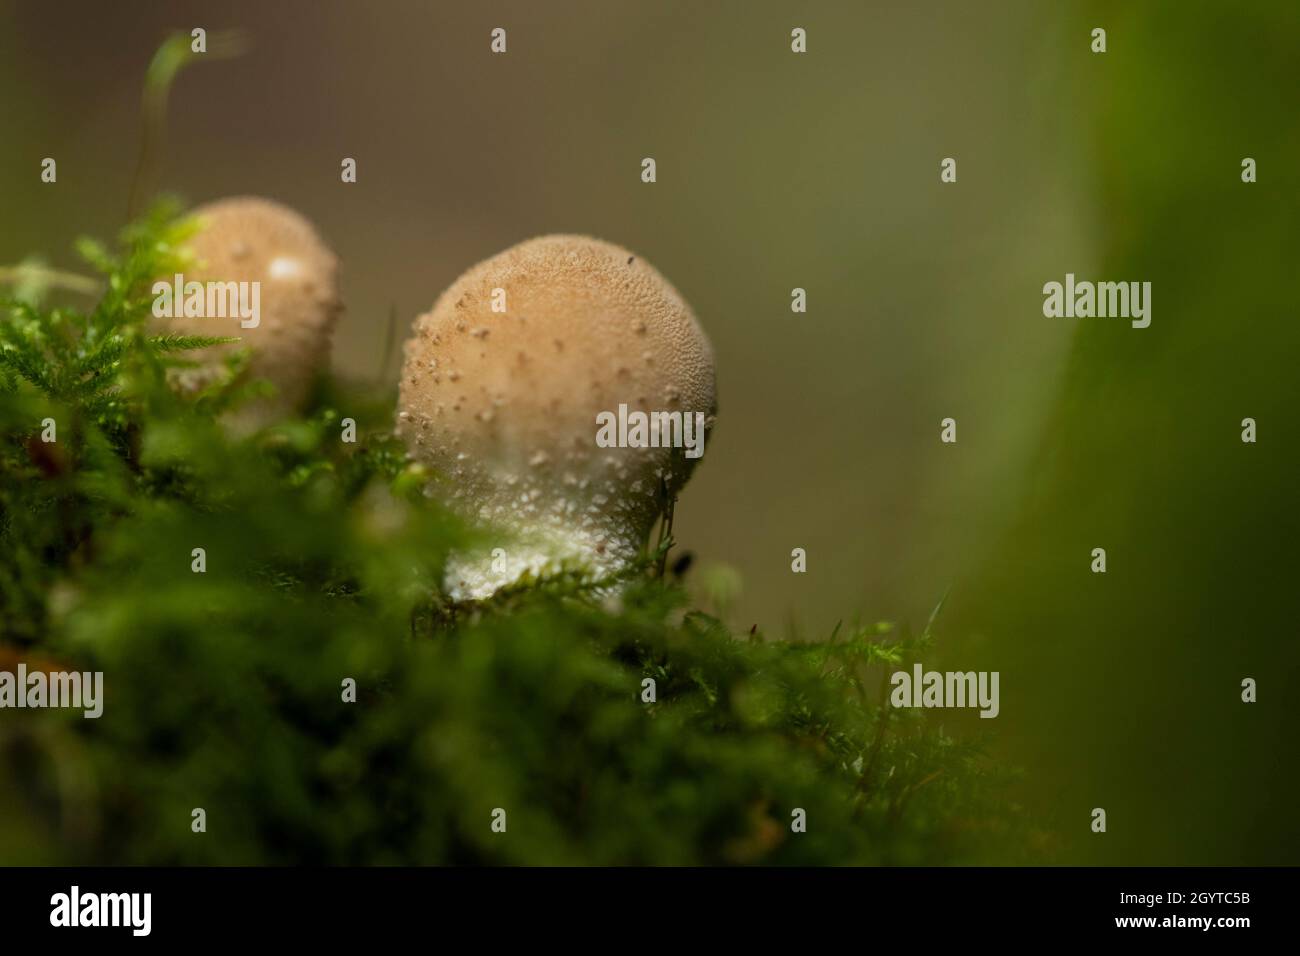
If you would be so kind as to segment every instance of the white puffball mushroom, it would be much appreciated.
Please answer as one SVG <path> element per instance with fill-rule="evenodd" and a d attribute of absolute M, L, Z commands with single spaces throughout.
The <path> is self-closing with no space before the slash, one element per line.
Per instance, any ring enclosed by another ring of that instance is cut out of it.
<path fill-rule="evenodd" d="M 227 308 L 227 316 L 178 317 L 156 320 L 164 331 L 189 335 L 241 337 L 239 344 L 223 345 L 188 353 L 202 365 L 174 376 L 181 389 L 195 390 L 211 382 L 231 349 L 246 347 L 252 352 L 245 374 L 250 379 L 268 379 L 275 387 L 275 395 L 243 405 L 233 416 L 236 425 L 258 426 L 299 408 L 307 396 L 312 380 L 328 366 L 332 331 L 342 310 L 337 281 L 338 261 L 306 218 L 283 204 L 253 196 L 217 200 L 193 211 L 201 228 L 184 246 L 193 263 L 183 274 L 185 282 L 249 283 L 245 288 L 252 294 L 252 283 L 257 283 L 257 326 L 245 327 L 233 308 Z"/>
<path fill-rule="evenodd" d="M 504 529 L 510 536 L 494 559 L 490 553 L 457 556 L 449 563 L 446 585 L 453 600 L 480 599 L 525 575 L 578 566 L 596 579 L 622 570 L 640 554 L 668 496 L 680 493 L 697 461 L 681 447 L 598 447 L 598 415 L 643 412 L 703 413 L 702 450 L 716 418 L 715 372 L 711 345 L 679 292 L 649 264 L 618 245 L 583 236 L 553 235 L 525 241 L 469 269 L 442 294 L 431 311 L 419 317 L 405 349 L 397 426 L 413 458 L 440 476 L 430 486 L 464 514 Z"/>

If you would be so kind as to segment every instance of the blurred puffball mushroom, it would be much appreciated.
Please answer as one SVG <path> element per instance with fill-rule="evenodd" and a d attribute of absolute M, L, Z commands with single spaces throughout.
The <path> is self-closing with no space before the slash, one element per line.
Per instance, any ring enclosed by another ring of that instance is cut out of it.
<path fill-rule="evenodd" d="M 575 567 L 594 579 L 625 569 L 641 552 L 664 505 L 683 488 L 698 458 L 687 455 L 675 429 L 665 428 L 659 439 L 618 441 L 631 447 L 601 447 L 597 440 L 601 415 L 664 413 L 658 421 L 703 422 L 700 449 L 717 416 L 712 346 L 677 290 L 648 263 L 619 246 L 583 236 L 554 235 L 528 240 L 472 267 L 442 294 L 431 311 L 419 317 L 405 348 L 397 426 L 412 456 L 439 476 L 429 487 L 467 517 L 488 522 L 511 536 L 489 552 L 454 556 L 447 566 L 447 589 L 453 600 L 481 599 L 524 576 Z"/>
<path fill-rule="evenodd" d="M 177 298 L 172 314 L 155 320 L 163 331 L 187 335 L 240 337 L 240 343 L 215 346 L 188 354 L 200 367 L 179 372 L 173 378 L 183 390 L 199 390 L 220 375 L 223 362 L 233 349 L 248 348 L 251 354 L 244 378 L 270 380 L 276 393 L 238 407 L 227 420 L 238 427 L 255 428 L 300 408 L 314 378 L 328 367 L 332 330 L 342 310 L 337 281 L 338 262 L 310 222 L 293 210 L 275 201 L 241 196 L 205 204 L 192 212 L 200 228 L 184 246 L 191 263 L 184 273 L 182 289 L 192 289 L 191 282 L 203 284 L 204 308 L 201 317 Z"/>

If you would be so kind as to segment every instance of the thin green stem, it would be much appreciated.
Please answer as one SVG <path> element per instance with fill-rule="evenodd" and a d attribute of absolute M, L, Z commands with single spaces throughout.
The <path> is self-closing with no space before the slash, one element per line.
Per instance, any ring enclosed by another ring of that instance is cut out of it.
<path fill-rule="evenodd" d="M 178 74 L 187 65 L 205 59 L 216 61 L 237 57 L 247 50 L 248 44 L 243 34 L 237 31 L 221 31 L 208 36 L 204 52 L 195 52 L 191 35 L 183 33 L 172 34 L 157 50 L 146 72 L 141 105 L 141 146 L 133 176 L 128 204 L 128 218 L 135 219 L 141 210 L 145 194 L 156 179 L 165 133 L 167 106 L 171 89 Z"/>

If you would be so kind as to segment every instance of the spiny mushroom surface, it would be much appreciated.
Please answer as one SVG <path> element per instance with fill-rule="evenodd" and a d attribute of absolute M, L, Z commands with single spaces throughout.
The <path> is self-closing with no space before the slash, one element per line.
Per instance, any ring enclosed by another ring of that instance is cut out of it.
<path fill-rule="evenodd" d="M 706 439 L 717 415 L 712 348 L 690 309 L 674 287 L 649 264 L 618 245 L 583 236 L 553 235 L 525 241 L 471 268 L 447 289 L 429 312 L 419 317 L 405 349 L 397 425 L 412 455 L 437 473 L 430 488 L 464 513 L 511 532 L 495 567 L 488 553 L 461 556 L 449 563 L 447 586 L 452 599 L 480 599 L 524 575 L 578 565 L 597 578 L 618 571 L 638 556 L 668 497 L 679 493 L 697 462 L 680 447 L 599 447 L 598 416 L 630 412 L 700 413 Z"/>
<path fill-rule="evenodd" d="M 248 347 L 252 351 L 246 374 L 250 379 L 268 379 L 276 388 L 275 396 L 251 403 L 237 412 L 234 419 L 242 425 L 259 425 L 301 406 L 314 377 L 328 365 L 332 331 L 342 310 L 337 281 L 338 261 L 306 218 L 283 204 L 257 197 L 236 197 L 205 204 L 192 212 L 201 224 L 200 231 L 185 244 L 194 264 L 184 273 L 185 282 L 259 282 L 259 317 L 257 327 L 242 327 L 237 317 L 177 317 L 157 320 L 165 331 L 189 335 L 241 337 L 238 345 L 215 346 L 192 354 L 203 366 L 183 373 L 176 379 L 183 389 L 197 389 L 211 381 L 230 349 Z"/>

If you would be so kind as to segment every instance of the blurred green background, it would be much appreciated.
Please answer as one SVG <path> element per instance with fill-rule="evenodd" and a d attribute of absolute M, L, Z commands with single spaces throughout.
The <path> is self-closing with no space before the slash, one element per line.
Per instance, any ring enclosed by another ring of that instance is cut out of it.
<path fill-rule="evenodd" d="M 703 564 L 735 567 L 744 587 L 727 612 L 737 627 L 821 634 L 853 615 L 921 623 L 948 592 L 938 631 L 945 665 L 1002 672 L 1002 710 L 989 730 L 1000 753 L 1025 769 L 1029 803 L 1058 822 L 1071 862 L 1297 863 L 1295 559 L 1296 525 L 1296 170 L 1300 168 L 1300 14 L 1296 4 L 1042 3 L 718 3 L 132 3 L 0 3 L 0 263 L 39 253 L 66 267 L 75 235 L 110 235 L 123 223 L 139 139 L 139 92 L 145 65 L 166 33 L 195 26 L 246 30 L 253 46 L 243 58 L 187 71 L 174 88 L 160 185 L 196 202 L 247 192 L 282 200 L 313 219 L 341 258 L 347 310 L 334 347 L 335 369 L 365 380 L 380 378 L 388 312 L 395 306 L 402 331 L 468 265 L 534 234 L 583 231 L 627 245 L 656 265 L 693 305 L 717 350 L 721 426 L 677 512 L 677 537 Z M 1122 321 L 1043 318 L 1041 286 L 1064 276 L 1153 282 L 1153 326 L 1135 331 Z M 509 53 L 490 55 L 489 30 L 507 28 Z M 341 157 L 358 159 L 359 183 L 339 183 Z M 1243 676 L 1260 681 L 1260 703 L 1239 702 Z M 38 181 L 44 156 L 59 160 L 58 185 Z M 1109 573 L 1089 573 L 1091 548 L 1107 548 Z M 1109 833 L 1089 833 L 1091 808 L 1107 808 Z M 1240 443 L 1240 420 L 1259 420 L 1259 444 Z M 1259 183 L 1240 183 L 1241 157 L 1259 161 Z M 940 444 L 939 421 L 958 419 L 958 444 Z M 793 26 L 808 30 L 808 55 L 789 52 Z M 641 157 L 656 157 L 658 183 L 639 182 Z M 790 289 L 808 290 L 808 314 L 790 313 Z M 1092 27 L 1108 29 L 1108 53 L 1089 52 Z M 791 548 L 808 549 L 808 573 L 790 573 Z M 958 183 L 940 184 L 939 162 L 957 158 Z"/>

